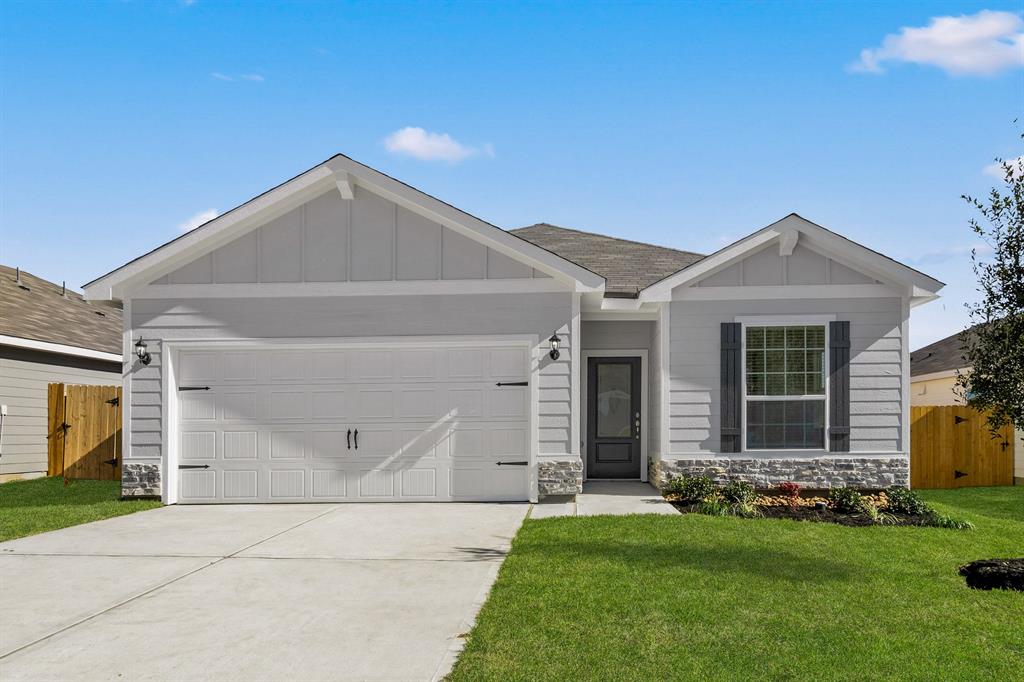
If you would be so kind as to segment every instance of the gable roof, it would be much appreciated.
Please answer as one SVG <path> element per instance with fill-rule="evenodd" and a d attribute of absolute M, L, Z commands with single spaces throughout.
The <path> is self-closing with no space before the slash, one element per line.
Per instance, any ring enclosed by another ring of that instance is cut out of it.
<path fill-rule="evenodd" d="M 605 296 L 635 298 L 642 289 L 704 258 L 701 254 L 561 227 L 545 223 L 540 223 L 527 227 L 511 230 L 511 233 L 555 253 L 604 277 L 606 281 Z"/>
<path fill-rule="evenodd" d="M 914 351 L 910 355 L 911 377 L 966 368 L 968 364 L 963 355 L 963 348 L 962 335 L 971 333 L 975 327 L 968 330 L 959 332 Z"/>
<path fill-rule="evenodd" d="M 732 264 L 772 243 L 788 244 L 790 251 L 798 240 L 805 241 L 831 257 L 840 259 L 880 281 L 905 287 L 910 292 L 911 306 L 934 299 L 944 283 L 804 218 L 794 212 L 785 217 L 649 286 L 639 295 L 642 301 L 657 301 L 670 300 L 672 289 L 697 282 L 704 277 Z"/>
<path fill-rule="evenodd" d="M 135 286 L 146 284 L 264 224 L 275 217 L 335 187 L 346 198 L 351 199 L 353 187 L 357 185 L 473 239 L 503 254 L 530 265 L 544 273 L 572 283 L 579 292 L 603 289 L 604 278 L 586 268 L 493 225 L 400 181 L 341 154 L 336 155 L 167 243 L 84 285 L 85 296 L 89 299 L 116 299 Z"/>
<path fill-rule="evenodd" d="M 86 301 L 79 293 L 68 290 L 63 296 L 61 286 L 22 271 L 20 275 L 21 286 L 16 282 L 16 269 L 0 264 L 0 333 L 4 338 L 0 343 L 42 349 L 48 348 L 37 344 L 20 343 L 18 340 L 40 342 L 113 354 L 120 358 L 122 351 L 122 312 L 119 304 Z"/>

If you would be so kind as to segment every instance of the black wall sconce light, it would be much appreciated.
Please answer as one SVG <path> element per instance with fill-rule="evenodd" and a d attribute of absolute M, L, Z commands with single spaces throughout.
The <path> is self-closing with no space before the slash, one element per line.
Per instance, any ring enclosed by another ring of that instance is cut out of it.
<path fill-rule="evenodd" d="M 151 356 L 147 349 L 147 345 L 144 341 L 141 336 L 135 344 L 135 351 L 136 355 L 143 365 L 149 365 L 151 362 Z"/>
<path fill-rule="evenodd" d="M 559 346 L 561 341 L 557 333 L 553 333 L 549 340 L 550 349 L 549 353 L 549 357 L 553 360 L 557 360 L 560 356 Z"/>

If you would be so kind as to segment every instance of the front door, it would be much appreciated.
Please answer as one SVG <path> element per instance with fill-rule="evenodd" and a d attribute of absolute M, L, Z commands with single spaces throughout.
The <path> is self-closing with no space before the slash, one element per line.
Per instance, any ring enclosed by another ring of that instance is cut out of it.
<path fill-rule="evenodd" d="M 637 357 L 591 357 L 588 362 L 587 407 L 587 478 L 605 478 L 640 479 L 641 452 L 641 359 Z"/>

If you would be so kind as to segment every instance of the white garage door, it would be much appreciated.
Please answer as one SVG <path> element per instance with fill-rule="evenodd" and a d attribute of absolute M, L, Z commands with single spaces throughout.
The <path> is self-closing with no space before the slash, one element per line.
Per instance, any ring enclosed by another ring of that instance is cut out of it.
<path fill-rule="evenodd" d="M 175 362 L 179 407 L 178 470 L 180 503 L 336 501 L 524 500 L 529 498 L 529 387 L 529 354 L 525 345 L 381 345 L 373 347 L 276 347 L 179 350 Z"/>

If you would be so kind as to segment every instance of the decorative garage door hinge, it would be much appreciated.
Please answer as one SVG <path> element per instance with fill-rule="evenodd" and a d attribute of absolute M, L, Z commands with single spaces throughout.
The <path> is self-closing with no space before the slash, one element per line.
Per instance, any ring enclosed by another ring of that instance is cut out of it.
<path fill-rule="evenodd" d="M 179 465 L 177 469 L 208 469 L 210 465 Z"/>
<path fill-rule="evenodd" d="M 210 386 L 180 386 L 176 389 L 179 391 L 206 391 L 210 390 Z"/>
<path fill-rule="evenodd" d="M 504 462 L 500 461 L 496 463 L 499 466 L 528 466 L 528 461 L 506 461 Z"/>
<path fill-rule="evenodd" d="M 496 382 L 496 386 L 500 387 L 511 386 L 528 386 L 528 381 L 519 381 L 517 382 Z"/>

